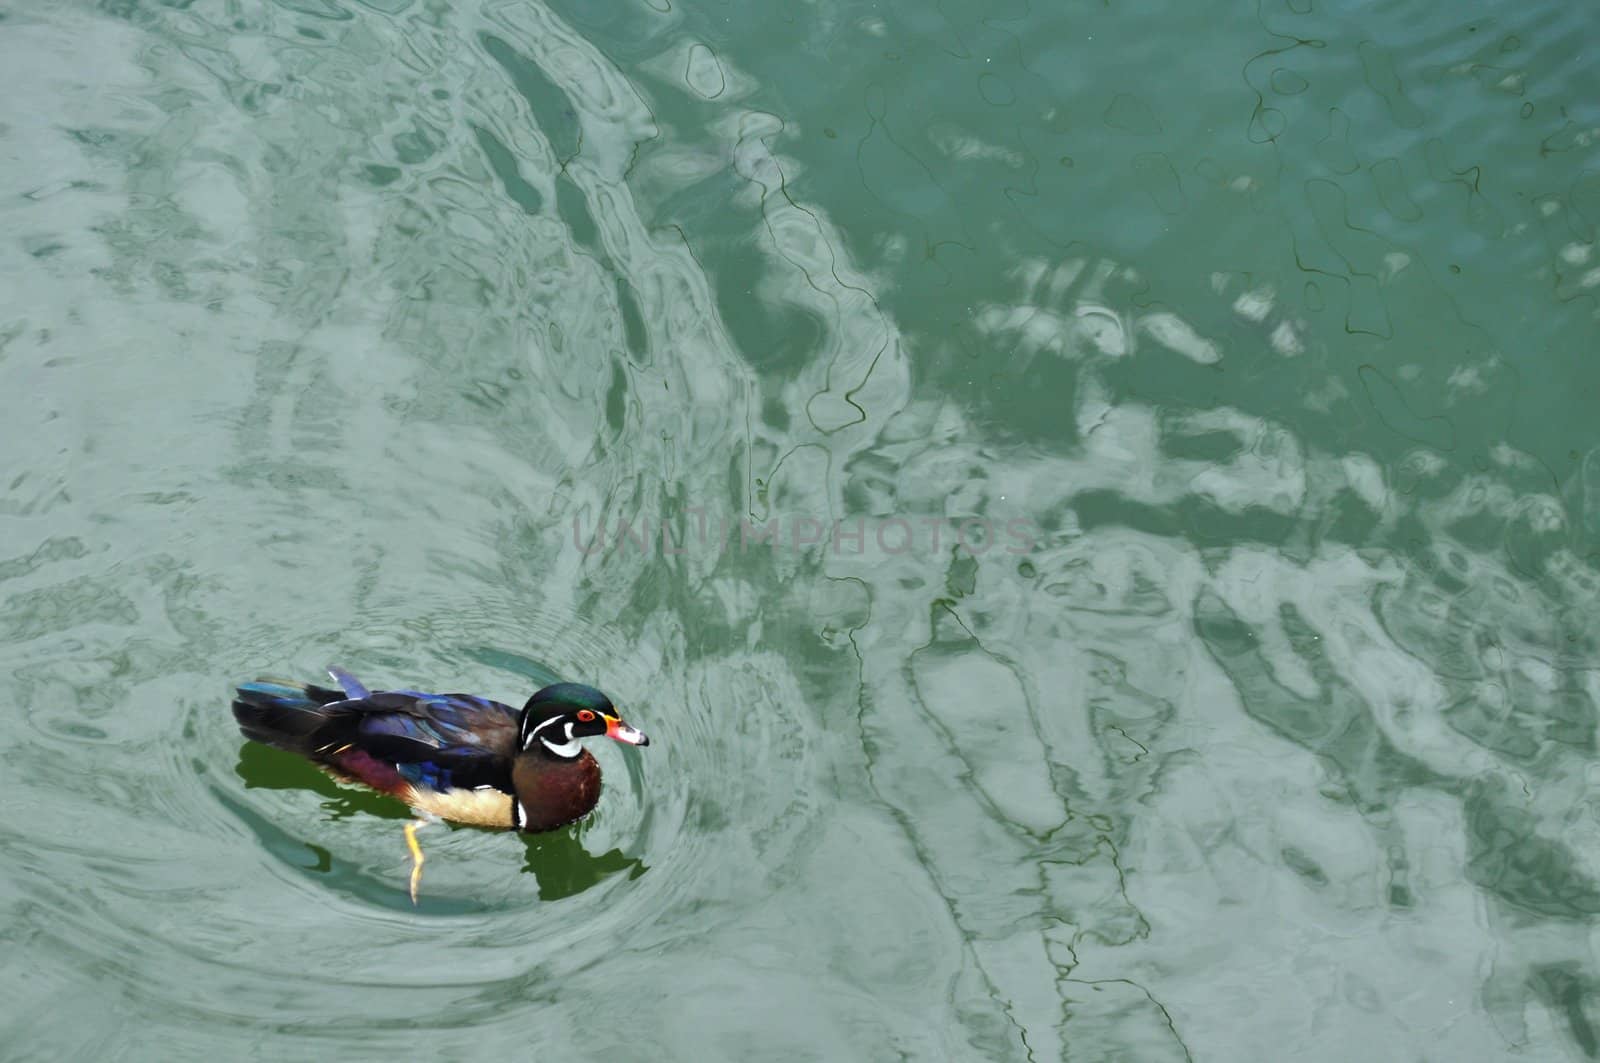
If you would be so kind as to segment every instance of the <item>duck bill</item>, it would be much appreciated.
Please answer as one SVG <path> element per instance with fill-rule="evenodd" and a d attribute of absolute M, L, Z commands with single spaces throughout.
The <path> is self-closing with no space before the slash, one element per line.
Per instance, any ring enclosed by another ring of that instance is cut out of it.
<path fill-rule="evenodd" d="M 607 725 L 606 736 L 620 742 L 636 746 L 645 746 L 649 744 L 649 740 L 646 735 L 616 717 L 606 716 Z"/>

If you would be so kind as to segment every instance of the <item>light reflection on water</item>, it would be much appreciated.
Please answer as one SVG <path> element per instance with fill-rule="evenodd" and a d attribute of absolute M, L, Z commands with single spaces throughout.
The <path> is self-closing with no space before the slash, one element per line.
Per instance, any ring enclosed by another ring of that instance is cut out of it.
<path fill-rule="evenodd" d="M 1600 908 L 1593 801 L 1597 477 L 1592 443 L 1552 472 L 1553 444 L 1511 445 L 1519 368 L 1491 342 L 1385 359 L 1358 337 L 1483 336 L 1448 313 L 1432 254 L 1468 259 L 1482 247 L 1398 247 L 1343 218 L 1339 110 L 1302 206 L 1340 258 L 1268 278 L 1236 266 L 1220 245 L 1114 256 L 1060 239 L 1073 213 L 1039 204 L 1036 234 L 966 217 L 963 165 L 1017 167 L 1027 154 L 946 114 L 925 130 L 946 157 L 936 173 L 913 154 L 903 86 L 866 85 L 854 199 L 812 161 L 826 90 L 781 114 L 761 79 L 771 40 L 714 41 L 691 10 L 628 29 L 534 4 L 473 7 L 121 6 L 8 15 L 0 55 L 16 90 L 0 177 L 11 229 L 0 267 L 14 300 L 0 319 L 0 439 L 17 466 L 0 506 L 4 694 L 13 707 L 0 897 L 12 971 L 4 1029 L 22 1054 L 151 1057 L 431 1049 L 633 1058 L 1242 1058 L 1597 1053 L 1584 1002 L 1595 981 L 1586 930 Z M 552 673 L 599 683 L 653 736 L 646 752 L 601 749 L 607 794 L 591 822 L 545 839 L 438 829 L 420 910 L 408 903 L 399 809 L 240 741 L 225 708 L 228 683 L 260 672 L 312 676 L 331 659 L 385 685 L 445 685 L 517 701 Z M 873 533 L 855 549 L 578 549 L 571 529 L 702 510 L 750 521 L 1029 522 L 1029 550 L 893 549 Z M 1247 80 L 1282 96 L 1249 125 L 1291 139 L 1307 78 L 1251 62 Z M 1401 130 L 1429 121 L 1394 75 L 1395 46 L 1352 53 Z M 1581 225 L 1526 268 L 1567 300 L 1586 290 Z M 1186 177 L 1148 150 L 1127 169 L 1157 214 L 1182 215 Z M 1109 137 L 1161 137 L 1161 106 L 1113 92 L 1096 118 Z M 1231 157 L 1197 173 L 1258 210 L 1263 180 Z M 1020 65 L 974 82 L 995 107 L 1041 92 Z M 1478 239 L 1523 233 L 1468 196 Z M 1380 199 L 1407 219 L 1395 173 L 1371 163 Z M 1097 177 L 1076 202 L 1121 202 Z M 1048 106 L 1031 132 L 1065 136 Z M 1125 234 L 1157 231 L 1130 207 Z"/>

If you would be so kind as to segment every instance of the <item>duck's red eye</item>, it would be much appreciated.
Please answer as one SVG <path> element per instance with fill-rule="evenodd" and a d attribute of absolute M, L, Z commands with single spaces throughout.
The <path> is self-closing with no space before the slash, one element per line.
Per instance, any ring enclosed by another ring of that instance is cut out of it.
<path fill-rule="evenodd" d="M 595 713 L 589 710 L 585 709 L 577 712 L 577 717 L 579 721 L 585 723 L 592 722 L 595 718 Z"/>

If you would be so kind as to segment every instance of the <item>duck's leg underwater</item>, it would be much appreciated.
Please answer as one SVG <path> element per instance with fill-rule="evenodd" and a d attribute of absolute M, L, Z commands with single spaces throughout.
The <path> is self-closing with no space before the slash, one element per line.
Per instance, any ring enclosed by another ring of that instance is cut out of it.
<path fill-rule="evenodd" d="M 429 824 L 433 820 L 420 818 L 407 823 L 404 828 L 407 845 L 413 860 L 409 883 L 410 896 L 414 906 L 418 904 L 420 879 L 425 857 L 416 838 L 417 830 Z"/>

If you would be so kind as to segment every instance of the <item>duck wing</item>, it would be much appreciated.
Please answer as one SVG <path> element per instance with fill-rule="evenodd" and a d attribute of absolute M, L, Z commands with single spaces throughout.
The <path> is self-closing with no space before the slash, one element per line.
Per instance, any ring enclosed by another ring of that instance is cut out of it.
<path fill-rule="evenodd" d="M 240 685 L 232 705 L 245 736 L 301 755 L 384 792 L 402 794 L 417 786 L 437 790 L 492 788 L 511 793 L 510 765 L 517 748 L 518 712 L 510 706 L 468 694 L 433 694 L 412 690 L 371 692 L 346 671 L 329 670 L 342 689 L 337 690 L 285 680 L 263 679 Z"/>
<path fill-rule="evenodd" d="M 390 765 L 409 782 L 436 790 L 490 787 L 510 792 L 510 761 L 516 750 L 518 714 L 512 707 L 470 694 L 432 694 L 415 691 L 381 691 L 342 703 L 340 708 L 352 714 L 354 726 L 347 741 L 351 747 L 339 760 L 356 750 L 377 761 Z"/>

